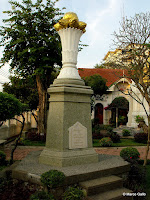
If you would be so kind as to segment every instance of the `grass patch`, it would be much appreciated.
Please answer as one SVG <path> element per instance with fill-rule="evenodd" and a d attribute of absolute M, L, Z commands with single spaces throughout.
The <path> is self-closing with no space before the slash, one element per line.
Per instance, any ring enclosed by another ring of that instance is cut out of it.
<path fill-rule="evenodd" d="M 28 146 L 45 146 L 45 142 L 41 141 L 33 141 L 27 140 L 23 140 L 23 145 Z"/>
<path fill-rule="evenodd" d="M 119 147 L 134 146 L 146 146 L 146 144 L 142 143 L 138 143 L 134 141 L 135 140 L 131 138 L 127 139 L 124 139 L 124 138 L 120 140 L 122 142 L 117 143 L 113 143 L 112 147 Z M 93 139 L 93 147 L 100 147 L 99 139 Z"/>

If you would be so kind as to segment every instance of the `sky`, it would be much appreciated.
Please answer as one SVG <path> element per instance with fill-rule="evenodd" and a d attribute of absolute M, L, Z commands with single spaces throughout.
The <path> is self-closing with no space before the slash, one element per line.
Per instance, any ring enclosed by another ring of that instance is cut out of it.
<path fill-rule="evenodd" d="M 108 51 L 113 50 L 112 42 L 113 38 L 113 32 L 119 30 L 120 24 L 122 17 L 129 17 L 127 18 L 133 17 L 136 13 L 146 12 L 150 11 L 150 0 L 59 0 L 59 2 L 55 5 L 60 8 L 65 7 L 67 8 L 63 12 L 75 12 L 78 16 L 79 20 L 87 23 L 86 32 L 82 35 L 81 39 L 81 43 L 88 45 L 88 47 L 84 47 L 82 51 L 78 55 L 78 59 L 77 68 L 93 68 L 96 64 L 100 64 Z M 8 1 L 9 0 L 0 0 L 1 5 L 0 8 L 0 26 L 3 25 L 2 20 L 3 19 L 7 18 L 7 14 L 4 14 L 3 11 L 12 9 Z M 0 69 L 0 91 L 2 88 L 1 83 L 10 81 L 8 80 L 9 73 L 9 66 L 8 64 Z M 2 48 L 0 48 L 0 59 L 2 56 Z M 21 3 L 23 0 L 16 0 Z M 37 0 L 31 0 L 34 2 Z"/>

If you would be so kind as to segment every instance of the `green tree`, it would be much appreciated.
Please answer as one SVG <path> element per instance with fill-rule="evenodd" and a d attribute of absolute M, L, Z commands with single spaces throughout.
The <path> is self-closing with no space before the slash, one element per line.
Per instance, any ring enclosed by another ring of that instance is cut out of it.
<path fill-rule="evenodd" d="M 106 80 L 99 75 L 100 74 L 96 74 L 88 77 L 83 78 L 85 82 L 86 85 L 91 86 L 92 89 L 94 93 L 91 98 L 91 112 L 94 109 L 95 105 L 95 98 L 102 99 L 103 94 L 105 94 L 107 89 L 109 88 L 106 85 Z"/>
<path fill-rule="evenodd" d="M 31 75 L 36 77 L 36 81 L 39 98 L 39 118 L 38 129 L 39 133 L 45 132 L 46 124 L 46 106 L 47 98 L 46 100 L 47 89 L 49 86 L 51 79 L 51 75 L 53 71 L 55 64 L 61 65 L 61 45 L 59 37 L 53 26 L 58 20 L 62 13 L 59 8 L 55 8 L 55 4 L 58 0 L 52 2 L 51 0 L 47 0 L 45 5 L 42 0 L 37 0 L 36 3 L 32 3 L 32 0 L 23 0 L 21 4 L 15 1 L 10 1 L 11 6 L 12 4 L 12 9 L 4 12 L 10 17 L 4 20 L 5 26 L 0 26 L 0 35 L 2 38 L 0 42 L 2 47 L 4 45 L 4 51 L 3 56 L 1 60 L 3 66 L 4 64 L 9 62 L 11 69 L 14 69 L 20 76 L 25 77 Z"/>
<path fill-rule="evenodd" d="M 9 119 L 14 119 L 20 122 L 22 125 L 21 130 L 17 139 L 13 148 L 12 147 L 10 163 L 13 163 L 13 159 L 14 151 L 16 150 L 18 143 L 19 139 L 20 140 L 24 126 L 25 120 L 24 115 L 22 113 L 28 109 L 27 105 L 23 104 L 11 94 L 4 93 L 0 92 L 0 126 L 2 126 L 3 122 Z M 18 120 L 19 119 L 14 118 L 15 116 L 16 115 L 21 115 L 22 117 L 22 121 Z"/>
<path fill-rule="evenodd" d="M 95 74 L 95 75 L 87 77 L 84 78 L 85 84 L 89 86 L 91 86 L 91 87 L 94 92 L 95 97 L 97 95 L 103 96 L 102 95 L 107 92 L 105 91 L 109 88 L 106 86 L 106 80 L 99 75 L 100 74 Z"/>
<path fill-rule="evenodd" d="M 147 158 L 149 150 L 150 138 L 150 119 L 149 108 L 147 109 L 145 102 L 149 105 L 147 106 L 150 107 L 150 81 L 149 77 L 150 73 L 150 56 L 149 58 L 150 52 L 150 12 L 146 12 L 148 13 L 143 13 L 137 14 L 133 17 L 128 18 L 124 18 L 120 24 L 120 28 L 118 32 L 116 30 L 114 33 L 114 44 L 118 51 L 118 54 L 113 54 L 113 60 L 111 56 L 107 61 L 106 65 L 114 68 L 119 68 L 124 69 L 127 73 L 123 75 L 124 78 L 128 78 L 132 80 L 132 87 L 129 88 L 125 94 L 130 96 L 135 100 L 142 105 L 144 109 L 147 116 L 148 122 L 148 136 L 147 147 L 145 157 L 144 166 L 147 162 Z M 137 88 L 141 95 L 141 96 L 136 94 Z"/>
<path fill-rule="evenodd" d="M 21 103 L 24 103 L 28 105 L 31 111 L 35 109 L 36 110 L 38 106 L 38 93 L 36 83 L 35 76 L 28 76 L 25 78 L 21 78 L 17 76 L 11 76 L 9 77 L 10 81 L 8 84 L 8 82 L 3 84 L 3 92 L 5 92 L 9 94 L 13 94 L 16 98 L 20 100 Z"/>
<path fill-rule="evenodd" d="M 38 126 L 38 116 L 34 114 L 33 110 L 37 110 L 38 105 L 39 101 L 37 88 L 36 83 L 35 76 L 28 76 L 25 78 L 21 78 L 18 76 L 11 76 L 9 77 L 10 81 L 9 83 L 4 83 L 3 86 L 3 92 L 5 92 L 9 94 L 13 94 L 16 98 L 20 100 L 20 102 L 28 105 L 29 109 L 31 112 Z"/>
<path fill-rule="evenodd" d="M 101 64 L 97 64 L 99 63 L 95 64 L 94 68 L 105 68 L 105 65 Z"/>
<path fill-rule="evenodd" d="M 4 121 L 9 120 L 7 119 L 11 119 L 16 115 L 20 115 L 22 111 L 23 108 L 21 102 L 12 95 L 10 94 L 0 92 L 0 125 L 2 125 Z"/>

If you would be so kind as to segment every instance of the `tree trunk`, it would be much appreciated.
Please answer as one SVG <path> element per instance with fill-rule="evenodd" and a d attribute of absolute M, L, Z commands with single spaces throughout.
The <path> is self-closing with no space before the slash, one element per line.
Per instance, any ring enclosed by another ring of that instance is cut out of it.
<path fill-rule="evenodd" d="M 36 79 L 38 92 L 39 98 L 39 105 L 38 120 L 38 132 L 39 134 L 43 133 L 42 134 L 46 133 L 46 114 L 45 116 L 46 110 L 46 92 L 44 88 L 43 84 L 41 80 L 40 75 L 36 75 Z"/>
<path fill-rule="evenodd" d="M 150 116 L 148 116 L 148 137 L 146 150 L 145 155 L 144 162 L 143 166 L 146 166 L 147 162 L 148 155 L 150 142 Z"/>

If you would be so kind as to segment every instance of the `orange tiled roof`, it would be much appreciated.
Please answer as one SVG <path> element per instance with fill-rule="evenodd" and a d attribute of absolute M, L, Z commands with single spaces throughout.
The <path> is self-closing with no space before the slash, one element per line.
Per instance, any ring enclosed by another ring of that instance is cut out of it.
<path fill-rule="evenodd" d="M 123 77 L 123 70 L 121 69 L 112 69 L 96 68 L 79 68 L 78 71 L 80 76 L 83 77 L 91 76 L 97 74 L 98 74 L 103 77 L 103 78 L 107 80 L 106 85 L 109 87 L 114 83 L 118 81 L 119 79 Z"/>

